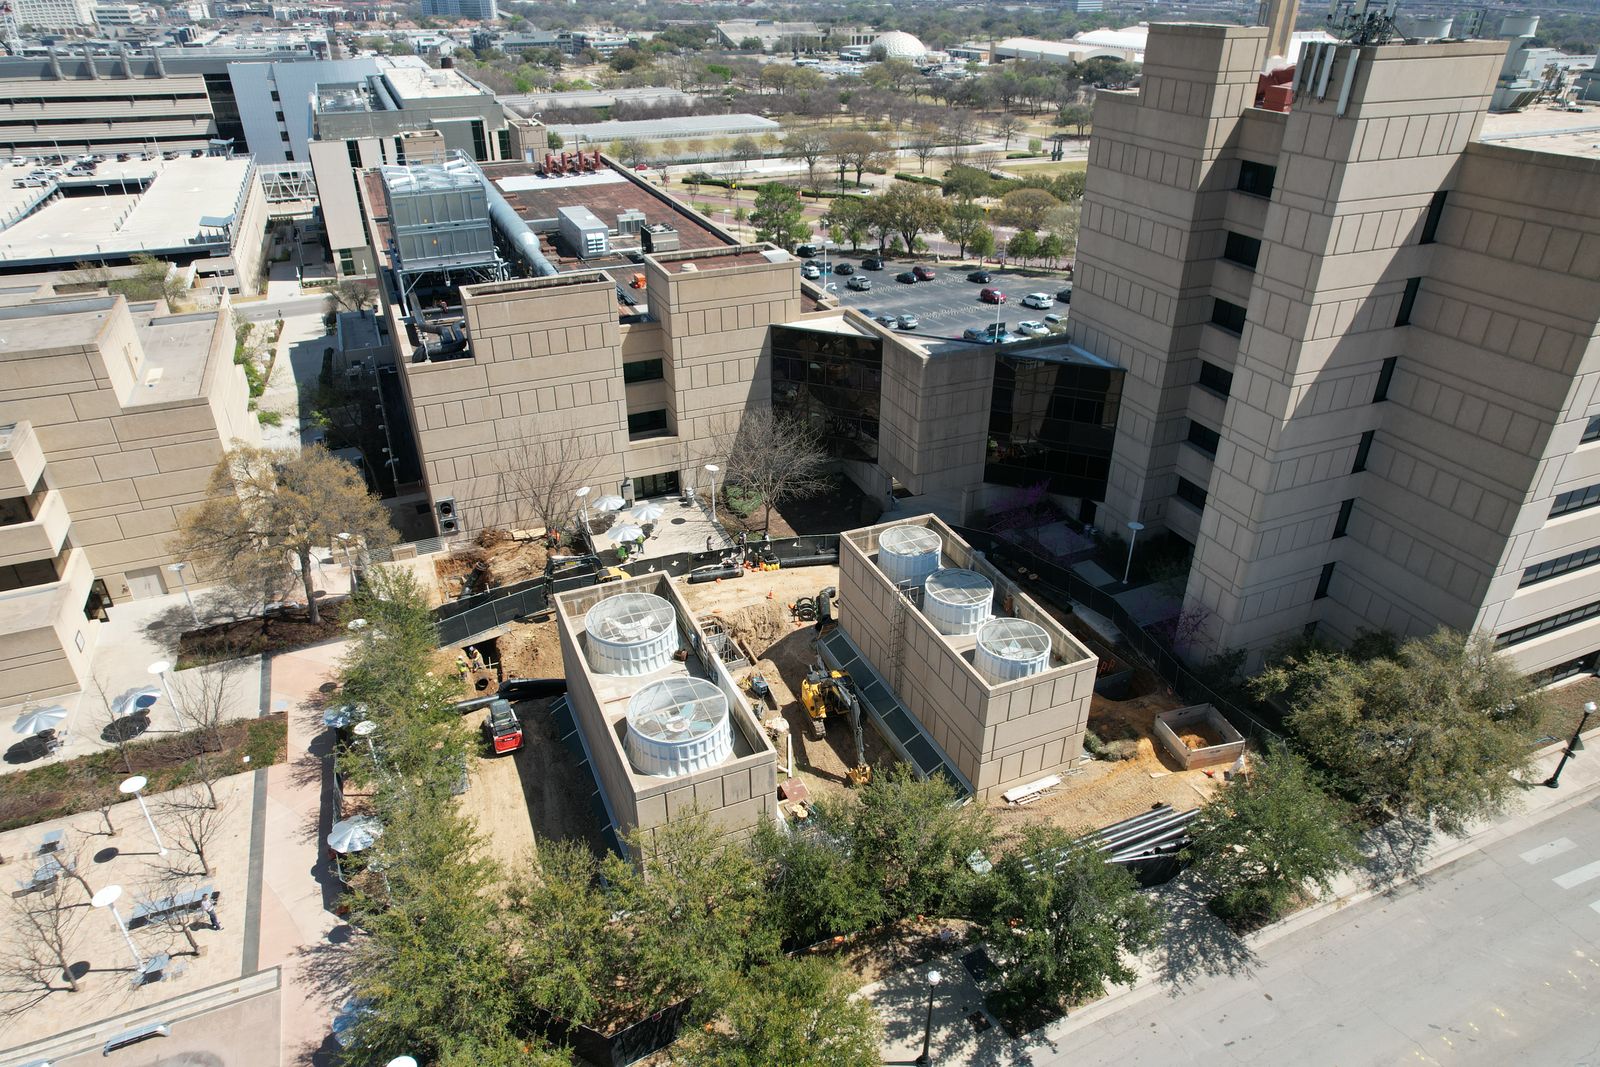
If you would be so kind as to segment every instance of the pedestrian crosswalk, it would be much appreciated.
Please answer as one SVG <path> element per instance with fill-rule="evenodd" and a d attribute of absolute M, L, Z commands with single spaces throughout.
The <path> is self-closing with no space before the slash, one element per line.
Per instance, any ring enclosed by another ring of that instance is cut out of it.
<path fill-rule="evenodd" d="M 1565 854 L 1578 847 L 1571 839 L 1561 837 L 1520 853 L 1520 858 L 1529 865 L 1536 865 Z M 1562 890 L 1572 889 L 1600 878 L 1600 862 L 1594 862 L 1575 867 L 1552 877 L 1553 883 Z M 1600 899 L 1589 904 L 1596 913 L 1600 913 Z"/>
<path fill-rule="evenodd" d="M 1556 885 L 1563 889 L 1569 889 L 1600 877 L 1600 862 L 1596 862 L 1572 870 L 1558 876 L 1553 879 Z"/>
<path fill-rule="evenodd" d="M 1522 853 L 1521 857 L 1527 864 L 1536 864 L 1542 861 L 1562 854 L 1576 847 L 1575 843 L 1569 839 L 1563 837 Z"/>

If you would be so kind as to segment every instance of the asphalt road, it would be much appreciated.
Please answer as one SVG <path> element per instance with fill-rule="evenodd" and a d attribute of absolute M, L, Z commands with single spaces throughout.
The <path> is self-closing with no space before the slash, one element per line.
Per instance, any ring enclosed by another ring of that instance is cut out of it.
<path fill-rule="evenodd" d="M 986 286 L 966 280 L 971 267 L 951 268 L 934 264 L 935 279 L 911 284 L 896 282 L 896 274 L 912 269 L 909 262 L 887 260 L 883 271 L 861 271 L 859 265 L 865 255 L 840 257 L 857 267 L 857 275 L 869 277 L 874 287 L 865 293 L 847 289 L 848 276 L 828 278 L 837 285 L 841 306 L 869 310 L 874 314 L 910 312 L 919 319 L 918 333 L 960 339 L 965 328 L 989 326 L 998 319 L 1010 329 L 1023 319 L 1042 320 L 1047 313 L 1067 315 L 1069 305 L 1057 303 L 1046 309 L 1025 308 L 1019 302 L 1028 292 L 1044 292 L 1052 297 L 1069 283 L 1059 278 L 1026 277 L 1008 271 L 991 269 L 993 280 L 988 284 L 1007 294 L 1008 303 L 998 306 L 979 302 L 978 294 Z"/>
<path fill-rule="evenodd" d="M 270 321 L 279 318 L 323 312 L 326 308 L 326 294 L 267 301 L 239 303 L 234 306 L 235 315 L 239 320 L 255 322 Z"/>
<path fill-rule="evenodd" d="M 1600 1065 L 1600 819 L 1597 799 L 1469 856 L 1388 897 L 1376 897 L 1266 946 L 1238 976 L 1205 978 L 1176 997 L 1151 997 L 1067 1037 L 1029 1062 L 1067 1065 L 1337 1065 L 1384 1064 Z"/>

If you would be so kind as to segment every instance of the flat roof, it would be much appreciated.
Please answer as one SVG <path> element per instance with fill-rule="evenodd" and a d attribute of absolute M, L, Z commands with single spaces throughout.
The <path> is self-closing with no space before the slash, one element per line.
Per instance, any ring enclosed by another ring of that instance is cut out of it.
<path fill-rule="evenodd" d="M 1578 104 L 1577 110 L 1569 111 L 1544 104 L 1520 111 L 1488 113 L 1485 117 L 1478 139 L 1486 143 L 1521 149 L 1565 155 L 1600 158 L 1600 104 Z"/>
<path fill-rule="evenodd" d="M 79 299 L 23 304 L 0 308 L 0 358 L 15 353 L 26 353 L 94 345 L 115 305 L 115 298 L 98 296 Z"/>
<path fill-rule="evenodd" d="M 190 243 L 203 232 L 202 218 L 228 218 L 235 213 L 252 172 L 250 158 L 183 158 L 142 163 L 145 169 L 154 168 L 154 176 L 142 192 L 130 189 L 125 195 L 114 182 L 99 184 L 104 194 L 60 197 L 0 232 L 0 261 L 16 263 L 35 261 L 73 262 L 94 258 L 183 249 L 199 251 L 209 244 L 232 244 L 224 235 L 210 242 Z M 97 182 L 116 172 L 95 175 Z"/>
<path fill-rule="evenodd" d="M 779 122 L 756 115 L 755 114 L 704 115 L 631 121 L 617 120 L 585 124 L 555 124 L 549 128 L 567 138 L 580 137 L 603 144 L 615 139 L 639 138 L 647 140 L 710 135 L 731 132 L 777 132 L 780 128 Z"/>
<path fill-rule="evenodd" d="M 383 72 L 382 76 L 403 107 L 407 102 L 483 95 L 479 89 L 455 69 L 442 69 L 403 67 L 396 67 Z"/>
<path fill-rule="evenodd" d="M 133 394 L 124 401 L 126 408 L 197 398 L 202 394 L 206 367 L 218 321 L 217 312 L 202 312 L 172 316 L 146 312 L 135 315 L 136 328 L 145 356 L 143 375 Z"/>

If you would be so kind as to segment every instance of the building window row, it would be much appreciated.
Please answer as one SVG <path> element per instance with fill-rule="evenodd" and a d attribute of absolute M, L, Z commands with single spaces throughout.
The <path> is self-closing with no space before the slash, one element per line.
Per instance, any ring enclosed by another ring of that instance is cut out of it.
<path fill-rule="evenodd" d="M 628 414 L 628 430 L 630 440 L 639 440 L 660 437 L 669 435 L 667 412 L 664 408 Z"/>
<path fill-rule="evenodd" d="M 1580 440 L 1580 444 L 1592 443 L 1596 441 L 1600 441 L 1600 416 L 1594 416 L 1589 421 Z"/>
<path fill-rule="evenodd" d="M 1217 431 L 1191 419 L 1188 424 L 1187 441 L 1209 457 L 1215 458 L 1220 442 L 1220 435 Z"/>
<path fill-rule="evenodd" d="M 1313 599 L 1322 599 L 1328 596 L 1332 578 L 1335 571 L 1336 563 L 1330 562 L 1323 565 Z"/>
<path fill-rule="evenodd" d="M 1396 327 L 1409 325 L 1415 303 L 1420 287 L 1421 278 L 1414 277 L 1407 280 L 1395 323 Z"/>
<path fill-rule="evenodd" d="M 1231 394 L 1231 388 L 1234 376 L 1232 372 L 1226 370 L 1206 360 L 1200 361 L 1198 384 L 1226 400 Z"/>
<path fill-rule="evenodd" d="M 625 384 L 634 384 L 664 380 L 664 361 L 660 358 L 626 362 L 623 365 L 623 377 Z"/>
<path fill-rule="evenodd" d="M 1276 168 L 1271 165 L 1246 160 L 1241 162 L 1236 189 L 1255 196 L 1270 197 L 1274 189 Z"/>
<path fill-rule="evenodd" d="M 1207 501 L 1207 491 L 1186 478 L 1179 475 L 1174 495 L 1180 500 L 1188 504 L 1198 511 L 1203 511 Z"/>
<path fill-rule="evenodd" d="M 1596 601 L 1505 632 L 1496 637 L 1496 648 L 1504 648 L 1518 644 L 1600 617 L 1600 601 Z"/>
<path fill-rule="evenodd" d="M 1259 261 L 1261 241 L 1229 230 L 1226 235 L 1223 258 L 1253 272 Z"/>
<path fill-rule="evenodd" d="M 1561 493 L 1556 497 L 1549 514 L 1551 518 L 1591 508 L 1600 505 L 1600 483 Z"/>
<path fill-rule="evenodd" d="M 1600 561 L 1600 546 L 1594 546 L 1589 548 L 1570 553 L 1526 568 L 1519 583 L 1519 588 L 1529 586 L 1589 567 Z"/>
<path fill-rule="evenodd" d="M 1235 335 L 1242 334 L 1246 320 L 1246 308 L 1219 298 L 1214 298 L 1210 322 Z"/>
<path fill-rule="evenodd" d="M 1385 402 L 1388 398 L 1388 394 L 1397 362 L 1397 357 L 1387 357 L 1382 363 L 1372 402 L 1376 403 Z"/>

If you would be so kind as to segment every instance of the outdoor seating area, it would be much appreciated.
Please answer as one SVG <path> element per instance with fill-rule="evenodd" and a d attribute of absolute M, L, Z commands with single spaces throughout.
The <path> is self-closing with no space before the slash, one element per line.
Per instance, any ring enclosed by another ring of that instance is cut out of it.
<path fill-rule="evenodd" d="M 53 851 L 39 857 L 31 877 L 19 880 L 11 896 L 19 897 L 48 888 L 53 885 L 64 875 L 76 870 L 71 860 L 64 859 Z"/>
<path fill-rule="evenodd" d="M 213 886 L 208 884 L 199 888 L 178 893 L 165 897 L 140 903 L 133 908 L 129 920 L 129 926 L 134 927 L 175 914 L 199 908 L 203 900 L 211 896 L 216 892 Z"/>

